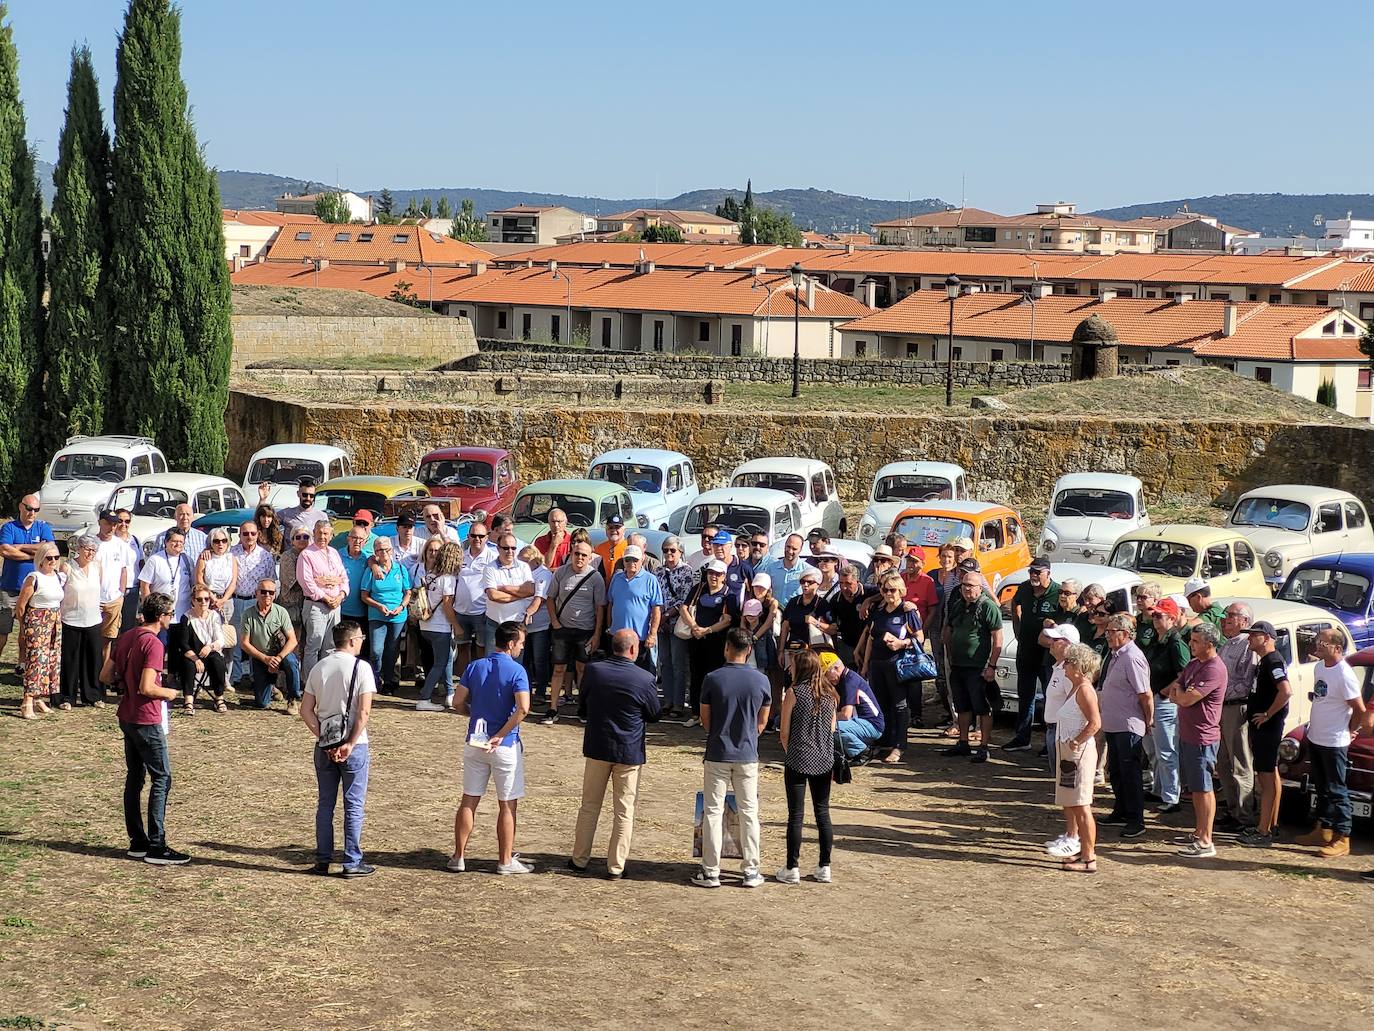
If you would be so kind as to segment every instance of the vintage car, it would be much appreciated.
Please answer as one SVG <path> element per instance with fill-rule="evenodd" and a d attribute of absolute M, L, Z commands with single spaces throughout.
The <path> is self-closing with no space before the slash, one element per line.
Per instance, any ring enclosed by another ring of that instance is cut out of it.
<path fill-rule="evenodd" d="M 261 494 L 260 484 L 266 482 L 269 486 L 265 502 L 278 509 L 298 505 L 297 486 L 303 477 L 312 477 L 318 486 L 328 480 L 353 475 L 349 455 L 340 448 L 328 445 L 287 443 L 271 445 L 258 450 L 250 459 L 242 486 L 244 496 L 254 505 L 258 504 Z"/>
<path fill-rule="evenodd" d="M 1213 596 L 1228 595 L 1250 598 L 1272 597 L 1253 549 L 1244 537 L 1230 529 L 1186 524 L 1161 524 L 1137 529 L 1119 538 L 1111 554 L 1109 565 L 1135 571 L 1146 580 L 1159 582 L 1166 594 L 1180 594 L 1187 580 L 1198 577 L 1210 582 Z"/>
<path fill-rule="evenodd" d="M 39 495 L 42 507 L 42 516 L 52 527 L 58 542 L 96 526 L 98 514 L 107 501 L 114 486 L 133 476 L 168 472 L 165 457 L 150 438 L 134 436 L 103 435 L 70 437 L 49 464 Z"/>
<path fill-rule="evenodd" d="M 1290 730 L 1280 744 L 1278 769 L 1282 784 L 1281 815 L 1293 823 L 1310 823 L 1315 800 L 1315 785 L 1312 778 L 1310 750 L 1306 740 L 1306 722 Z M 1374 816 L 1374 736 L 1366 733 L 1354 738 L 1347 750 L 1348 765 L 1346 781 L 1354 817 L 1365 821 Z M 1366 706 L 1374 705 L 1374 650 L 1364 650 L 1346 657 L 1363 683 L 1362 696 Z"/>
<path fill-rule="evenodd" d="M 1257 555 L 1265 578 L 1275 587 L 1282 584 L 1293 565 L 1309 558 L 1352 552 L 1374 552 L 1374 534 L 1363 503 L 1348 492 L 1315 486 L 1285 484 L 1268 486 L 1247 492 L 1237 502 L 1226 525 L 1247 538 Z"/>
<path fill-rule="evenodd" d="M 382 518 L 387 501 L 420 499 L 431 497 L 429 489 L 417 480 L 403 477 L 354 475 L 328 480 L 318 486 L 315 506 L 328 513 L 336 534 L 352 528 L 354 512 L 365 510 L 372 512 L 375 518 Z"/>
<path fill-rule="evenodd" d="M 1374 600 L 1371 596 L 1371 586 L 1374 582 L 1374 553 L 1365 552 L 1311 559 L 1296 566 L 1278 592 L 1279 599 L 1313 605 L 1327 610 L 1340 619 L 1353 635 L 1356 648 L 1362 649 L 1374 646 Z"/>
<path fill-rule="evenodd" d="M 702 551 L 702 529 L 710 523 L 734 535 L 763 530 L 770 540 L 770 551 L 780 554 L 782 543 L 788 535 L 799 531 L 800 518 L 799 505 L 794 494 L 788 491 L 753 487 L 726 487 L 701 492 L 683 514 L 672 521 L 669 528 L 680 536 L 689 561 L 698 566 L 706 561 Z"/>
<path fill-rule="evenodd" d="M 516 497 L 512 512 L 515 533 L 519 539 L 532 542 L 547 530 L 548 513 L 555 508 L 563 510 L 567 517 L 569 529 L 601 527 L 611 515 L 620 515 L 628 529 L 643 527 L 636 518 L 629 492 L 620 485 L 592 479 L 539 480 L 522 488 Z"/>
<path fill-rule="evenodd" d="M 1031 559 L 1025 528 L 1018 513 L 1003 505 L 973 501 L 948 501 L 908 507 L 899 513 L 891 527 L 891 531 L 902 535 L 909 543 L 919 545 L 926 550 L 925 565 L 927 571 L 938 566 L 938 547 L 952 537 L 967 537 L 974 541 L 974 554 L 995 593 L 1006 576 L 1029 566 Z"/>
<path fill-rule="evenodd" d="M 588 478 L 617 484 L 629 490 L 636 515 L 643 517 L 643 525 L 659 530 L 666 530 L 673 515 L 688 505 L 700 492 L 693 464 L 685 455 L 675 451 L 641 448 L 626 448 L 605 453 L 593 459 L 587 474 Z"/>
<path fill-rule="evenodd" d="M 878 470 L 871 487 L 867 505 L 859 526 L 858 540 L 872 547 L 878 546 L 898 515 L 911 505 L 951 500 L 966 500 L 968 496 L 965 470 L 956 464 L 940 462 L 914 461 L 889 463 Z"/>
<path fill-rule="evenodd" d="M 463 513 L 481 509 L 490 514 L 505 513 L 512 507 L 520 487 L 514 459 L 507 450 L 496 448 L 459 446 L 434 450 L 424 456 L 414 471 L 414 477 L 426 486 L 433 497 L 458 498 Z"/>
<path fill-rule="evenodd" d="M 814 527 L 825 529 L 833 539 L 848 537 L 848 524 L 838 495 L 834 473 L 827 464 L 816 460 L 793 457 L 770 457 L 747 462 L 733 469 L 729 482 L 730 487 L 781 490 L 790 494 L 797 502 L 801 525 L 798 530 L 804 534 Z"/>
<path fill-rule="evenodd" d="M 1042 531 L 1037 554 L 1057 560 L 1105 565 L 1118 538 L 1123 534 L 1150 523 L 1144 500 L 1142 482 L 1134 476 L 1109 473 L 1074 473 L 1060 477 L 1053 488 L 1051 501 Z"/>
<path fill-rule="evenodd" d="M 175 509 L 182 504 L 190 504 L 196 515 L 246 507 L 246 502 L 238 484 L 221 477 L 189 473 L 164 473 L 131 477 L 115 488 L 101 508 L 128 509 L 132 516 L 130 532 L 144 544 L 145 552 L 151 549 L 157 536 L 173 525 Z"/>

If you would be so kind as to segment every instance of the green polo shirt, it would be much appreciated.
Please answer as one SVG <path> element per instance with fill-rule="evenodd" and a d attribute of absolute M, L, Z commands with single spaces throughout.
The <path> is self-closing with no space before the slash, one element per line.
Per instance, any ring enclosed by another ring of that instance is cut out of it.
<path fill-rule="evenodd" d="M 242 636 L 256 650 L 269 656 L 279 652 L 287 634 L 291 632 L 291 621 L 285 609 L 274 602 L 265 615 L 260 612 L 256 605 L 244 613 L 242 620 Z"/>
<path fill-rule="evenodd" d="M 1214 602 L 1205 610 L 1197 614 L 1199 620 L 1208 622 L 1215 626 L 1220 634 L 1222 620 L 1224 619 L 1225 611 L 1222 606 Z"/>
<path fill-rule="evenodd" d="M 1059 584 L 1051 581 L 1043 594 L 1036 596 L 1032 585 L 1028 581 L 1018 587 L 1011 601 L 1013 612 L 1019 607 L 1020 615 L 1017 627 L 1017 665 L 1039 665 L 1043 662 L 1045 650 L 1038 640 L 1046 619 L 1059 620 L 1061 611 L 1059 607 Z"/>
<path fill-rule="evenodd" d="M 991 634 L 1002 627 L 1003 622 L 1000 608 L 992 598 L 984 592 L 973 605 L 965 603 L 962 599 L 946 613 L 946 624 L 950 632 L 949 661 L 952 666 L 964 668 L 986 668 L 991 651 Z"/>

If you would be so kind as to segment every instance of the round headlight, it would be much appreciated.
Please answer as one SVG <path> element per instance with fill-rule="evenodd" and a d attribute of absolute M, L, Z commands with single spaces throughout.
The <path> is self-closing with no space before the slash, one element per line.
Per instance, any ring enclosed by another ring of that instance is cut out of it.
<path fill-rule="evenodd" d="M 859 532 L 861 537 L 867 537 L 872 535 L 876 532 L 876 527 L 875 523 L 869 520 L 865 519 L 860 524 Z"/>
<path fill-rule="evenodd" d="M 1055 551 L 1058 545 L 1054 539 L 1049 537 L 1042 538 L 1041 547 L 1043 552 L 1048 553 Z"/>
<path fill-rule="evenodd" d="M 1282 567 L 1283 558 L 1281 554 L 1276 551 L 1270 551 L 1265 554 L 1264 560 L 1265 564 L 1271 568 L 1278 569 Z"/>
<path fill-rule="evenodd" d="M 1286 762 L 1291 762 L 1297 759 L 1299 754 L 1300 746 L 1296 740 L 1290 737 L 1286 737 L 1280 743 L 1278 750 L 1278 754 L 1279 758 Z"/>

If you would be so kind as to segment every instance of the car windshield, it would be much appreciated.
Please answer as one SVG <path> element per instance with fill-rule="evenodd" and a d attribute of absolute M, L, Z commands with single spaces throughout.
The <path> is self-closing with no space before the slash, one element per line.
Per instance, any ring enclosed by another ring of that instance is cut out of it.
<path fill-rule="evenodd" d="M 590 478 L 618 484 L 635 493 L 656 494 L 660 492 L 662 484 L 662 471 L 655 466 L 639 463 L 606 462 L 593 466 L 590 471 Z"/>
<path fill-rule="evenodd" d="M 779 490 L 789 493 L 800 502 L 806 499 L 806 479 L 798 475 L 778 472 L 765 472 L 742 473 L 734 477 L 731 485 L 738 488 L 761 488 Z"/>
<path fill-rule="evenodd" d="M 948 500 L 953 498 L 953 488 L 950 481 L 941 477 L 921 475 L 895 475 L 881 478 L 874 488 L 873 497 L 874 502 L 908 502 L 923 503 L 940 500 Z"/>
<path fill-rule="evenodd" d="M 592 527 L 596 521 L 596 502 L 592 498 L 561 493 L 539 493 L 521 494 L 514 505 L 513 520 L 518 523 L 547 523 L 549 512 L 555 508 L 563 510 L 571 527 Z"/>
<path fill-rule="evenodd" d="M 1336 611 L 1365 613 L 1371 580 L 1364 575 L 1346 571 L 1314 568 L 1296 570 L 1277 594 L 1280 599 L 1309 604 Z"/>
<path fill-rule="evenodd" d="M 318 481 L 325 479 L 325 465 L 316 461 L 291 457 L 269 457 L 259 459 L 253 464 L 248 476 L 248 483 L 257 484 L 265 481 L 275 484 L 298 484 L 301 479 L 308 476 Z"/>
<path fill-rule="evenodd" d="M 95 454 L 59 454 L 53 462 L 49 478 L 55 481 L 66 480 L 99 481 L 113 483 L 118 483 L 127 477 L 127 464 L 124 459 L 112 456 Z"/>
<path fill-rule="evenodd" d="M 386 499 L 384 495 L 379 493 L 359 490 L 332 489 L 318 491 L 315 507 L 325 511 L 333 518 L 351 519 L 355 512 L 366 509 L 373 512 L 375 517 L 381 512 Z"/>
<path fill-rule="evenodd" d="M 1110 561 L 1112 566 L 1133 571 L 1182 578 L 1193 577 L 1197 571 L 1198 557 L 1197 550 L 1190 546 L 1162 540 L 1121 541 L 1113 551 Z"/>
<path fill-rule="evenodd" d="M 161 487 L 147 486 L 149 487 L 126 487 L 116 491 L 108 507 L 113 510 L 126 509 L 136 516 L 172 519 L 177 506 L 188 502 L 187 494 L 178 490 Z"/>
<path fill-rule="evenodd" d="M 684 523 L 683 532 L 699 534 L 705 525 L 710 524 L 736 533 L 766 530 L 770 527 L 769 513 L 765 510 L 757 507 L 727 503 L 697 505 L 691 508 Z"/>
<path fill-rule="evenodd" d="M 424 462 L 419 468 L 417 478 L 428 487 L 490 488 L 494 482 L 494 471 L 492 465 L 481 461 L 461 459 L 442 459 Z"/>
<path fill-rule="evenodd" d="M 905 538 L 908 542 L 926 547 L 938 547 L 952 537 L 972 537 L 974 526 L 969 521 L 951 517 L 928 515 L 913 515 L 898 519 L 892 530 Z"/>
<path fill-rule="evenodd" d="M 1090 489 L 1066 489 L 1058 493 L 1053 504 L 1053 515 L 1072 517 L 1102 517 L 1118 519 L 1130 519 L 1134 513 L 1133 499 L 1129 493 L 1118 491 Z"/>
<path fill-rule="evenodd" d="M 1238 503 L 1230 521 L 1232 525 L 1275 528 L 1293 531 L 1305 531 L 1309 524 L 1311 511 L 1309 506 L 1299 501 L 1260 497 L 1246 497 Z"/>

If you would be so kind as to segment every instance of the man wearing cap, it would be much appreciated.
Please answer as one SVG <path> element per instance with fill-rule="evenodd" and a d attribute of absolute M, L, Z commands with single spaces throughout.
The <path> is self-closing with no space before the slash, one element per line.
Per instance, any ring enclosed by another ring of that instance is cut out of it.
<path fill-rule="evenodd" d="M 371 556 L 366 548 L 369 532 L 366 522 L 355 521 L 355 525 L 347 534 L 345 547 L 340 556 L 347 578 L 348 590 L 339 610 L 341 619 L 349 619 L 364 627 L 368 624 L 367 609 L 361 595 L 363 579 Z M 370 658 L 370 643 L 367 639 L 368 635 L 364 633 L 362 655 L 365 660 Z"/>
<path fill-rule="evenodd" d="M 1144 650 L 1150 669 L 1150 681 L 1154 699 L 1154 725 L 1151 733 L 1153 790 L 1148 797 L 1160 803 L 1157 812 L 1167 815 L 1181 810 L 1178 725 L 1177 706 L 1164 693 L 1191 660 L 1183 614 L 1174 598 L 1161 598 L 1152 606 L 1153 639 Z"/>
<path fill-rule="evenodd" d="M 850 669 L 834 652 L 823 652 L 820 656 L 821 667 L 824 675 L 839 697 L 836 730 L 846 756 L 853 761 L 873 749 L 885 732 L 885 721 L 875 693 L 866 680 L 857 671 Z"/>
<path fill-rule="evenodd" d="M 1165 689 L 1165 694 L 1178 708 L 1180 766 L 1184 780 L 1192 794 L 1195 822 L 1195 833 L 1176 838 L 1174 843 L 1183 846 L 1177 854 L 1185 859 L 1213 858 L 1216 854 L 1212 838 L 1216 807 L 1215 796 L 1215 767 L 1220 734 L 1220 717 L 1226 684 L 1226 668 L 1216 653 L 1221 633 L 1209 621 L 1201 620 L 1190 629 L 1189 646 L 1192 659 L 1174 682 Z"/>
<path fill-rule="evenodd" d="M 784 542 L 782 559 L 771 557 L 763 561 L 762 568 L 771 578 L 773 595 L 780 606 L 784 606 L 800 592 L 800 580 L 802 573 L 810 566 L 799 558 L 805 540 L 799 535 L 794 533 L 788 536 Z"/>
<path fill-rule="evenodd" d="M 1153 722 L 1153 702 L 1148 661 L 1134 641 L 1135 620 L 1128 612 L 1110 614 L 1105 625 L 1109 657 L 1100 675 L 1098 686 L 1102 728 L 1107 737 L 1109 778 L 1115 798 L 1111 815 L 1098 821 L 1100 825 L 1120 826 L 1122 838 L 1135 838 L 1144 834 L 1143 754 L 1142 743 Z"/>
<path fill-rule="evenodd" d="M 1185 583 L 1183 591 L 1189 606 L 1196 620 L 1205 621 L 1214 626 L 1220 635 L 1225 612 L 1219 604 L 1213 602 L 1210 585 L 1202 578 L 1192 578 Z"/>
<path fill-rule="evenodd" d="M 657 644 L 657 634 L 663 608 L 663 594 L 658 578 L 644 568 L 644 553 L 638 545 L 628 545 L 622 555 L 623 569 L 613 575 L 607 591 L 609 632 L 613 635 L 622 630 L 632 630 L 640 641 L 634 662 L 650 674 L 656 674 L 656 665 L 653 652 Z"/>
<path fill-rule="evenodd" d="M 1037 690 L 1045 685 L 1047 678 L 1046 652 L 1040 641 L 1040 636 L 1045 627 L 1055 622 L 1059 609 L 1059 585 L 1052 580 L 1050 561 L 1042 556 L 1034 559 L 1029 568 L 1027 581 L 1018 587 L 1011 601 L 1011 616 L 1017 643 L 1016 661 L 1018 710 L 1014 737 L 1002 747 L 1007 751 L 1022 751 L 1030 748 Z"/>
<path fill-rule="evenodd" d="M 1244 602 L 1233 602 L 1225 608 L 1221 629 L 1223 640 L 1217 652 L 1227 670 L 1227 682 L 1221 716 L 1221 736 L 1217 765 L 1218 778 L 1227 813 L 1216 825 L 1221 832 L 1234 833 L 1255 825 L 1254 782 L 1251 753 L 1248 738 L 1247 703 L 1256 681 L 1256 655 L 1251 648 L 1247 629 L 1253 621 L 1253 611 Z"/>
<path fill-rule="evenodd" d="M 96 562 L 100 572 L 100 594 L 103 646 L 102 663 L 107 659 L 120 632 L 125 595 L 129 588 L 135 581 L 132 556 L 128 547 L 114 532 L 119 518 L 113 511 L 105 510 L 100 513 Z M 0 640 L 0 652 L 4 643 Z"/>
<path fill-rule="evenodd" d="M 329 520 L 328 512 L 314 507 L 318 485 L 313 477 L 305 476 L 299 480 L 297 489 L 298 505 L 284 508 L 278 512 L 278 519 L 285 532 L 295 525 L 299 525 L 311 531 L 313 541 L 313 528 L 316 523 Z"/>
<path fill-rule="evenodd" d="M 353 521 L 354 528 L 362 528 L 366 533 L 363 548 L 364 555 L 370 558 L 374 552 L 374 543 L 376 539 L 375 527 L 376 515 L 369 509 L 360 509 L 354 512 Z"/>
<path fill-rule="evenodd" d="M 549 511 L 547 520 L 548 530 L 536 538 L 532 545 L 544 556 L 544 565 L 551 571 L 555 571 L 566 562 L 571 544 L 571 536 L 567 528 L 567 515 L 561 508 L 554 508 Z"/>
<path fill-rule="evenodd" d="M 918 545 L 912 544 L 907 546 L 905 559 L 900 568 L 900 572 L 906 587 L 905 600 L 915 605 L 921 618 L 922 624 L 926 625 L 928 618 L 938 603 L 938 592 L 933 578 L 925 572 L 926 552 L 924 548 Z"/>
<path fill-rule="evenodd" d="M 971 537 L 961 535 L 950 538 L 948 542 L 954 549 L 957 564 L 974 557 L 974 543 Z"/>
<path fill-rule="evenodd" d="M 815 557 L 831 550 L 831 540 L 827 532 L 822 527 L 814 527 L 807 533 L 807 540 L 811 554 Z"/>
<path fill-rule="evenodd" d="M 1292 692 L 1285 663 L 1277 650 L 1275 629 L 1269 621 L 1256 621 L 1243 631 L 1249 647 L 1256 658 L 1255 687 L 1247 699 L 1245 713 L 1255 786 L 1259 796 L 1256 815 L 1256 827 L 1238 834 L 1238 843 L 1247 847 L 1264 848 L 1273 847 L 1273 829 L 1277 826 L 1282 787 L 1280 775 L 1277 771 L 1279 745 L 1284 735 L 1283 729 Z"/>
<path fill-rule="evenodd" d="M 613 575 L 616 564 L 621 558 L 628 544 L 624 537 L 624 524 L 621 515 L 615 514 L 606 519 L 604 525 L 606 540 L 594 548 L 599 561 L 599 567 L 608 586 Z"/>
<path fill-rule="evenodd" d="M 994 685 L 997 660 L 1002 650 L 1003 624 L 999 607 L 986 588 L 986 582 L 981 573 L 966 571 L 960 575 L 958 595 L 950 600 L 946 609 L 943 638 L 949 665 L 951 689 L 957 713 L 959 738 L 956 744 L 941 753 L 947 757 L 971 756 L 971 762 L 987 762 L 992 725 L 992 717 L 988 694 L 990 685 Z M 969 734 L 974 715 L 978 717 L 981 735 L 979 749 L 970 749 Z"/>
<path fill-rule="evenodd" d="M 896 553 L 890 545 L 885 543 L 878 546 L 874 551 L 870 561 L 870 570 L 865 582 L 865 587 L 872 590 L 876 593 L 877 584 L 896 568 Z"/>
<path fill-rule="evenodd" d="M 415 528 L 415 536 L 419 539 L 421 548 L 431 537 L 441 536 L 447 541 L 459 543 L 459 535 L 457 529 L 449 525 L 444 518 L 442 508 L 437 504 L 429 503 L 422 508 L 420 525 Z"/>

